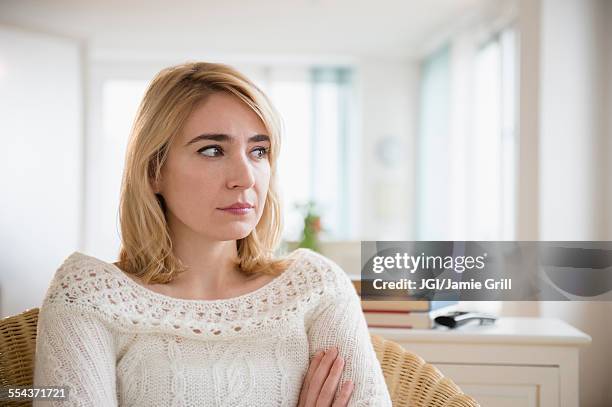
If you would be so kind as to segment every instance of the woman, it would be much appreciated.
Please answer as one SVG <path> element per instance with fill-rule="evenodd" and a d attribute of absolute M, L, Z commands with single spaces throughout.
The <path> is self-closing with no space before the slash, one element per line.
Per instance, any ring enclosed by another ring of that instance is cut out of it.
<path fill-rule="evenodd" d="M 64 261 L 52 280 L 39 315 L 34 381 L 36 386 L 64 385 L 69 387 L 68 403 L 58 405 L 136 406 L 391 406 L 390 398 L 372 346 L 359 299 L 347 275 L 336 263 L 310 250 L 298 249 L 282 259 L 273 256 L 281 231 L 280 207 L 275 182 L 276 164 L 280 148 L 279 119 L 265 95 L 244 76 L 224 64 L 190 63 L 162 70 L 151 83 L 139 108 L 129 143 L 121 195 L 120 214 L 122 245 L 118 263 L 111 264 L 76 251 Z"/>

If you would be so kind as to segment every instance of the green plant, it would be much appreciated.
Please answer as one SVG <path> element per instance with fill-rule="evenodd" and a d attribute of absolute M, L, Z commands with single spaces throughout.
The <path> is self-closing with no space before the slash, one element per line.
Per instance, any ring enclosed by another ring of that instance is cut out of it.
<path fill-rule="evenodd" d="M 305 204 L 297 204 L 296 207 L 304 212 L 304 226 L 300 243 L 299 242 L 299 247 L 309 248 L 315 251 L 320 251 L 320 246 L 319 235 L 322 230 L 321 222 L 321 218 L 317 211 L 315 202 L 310 201 Z"/>

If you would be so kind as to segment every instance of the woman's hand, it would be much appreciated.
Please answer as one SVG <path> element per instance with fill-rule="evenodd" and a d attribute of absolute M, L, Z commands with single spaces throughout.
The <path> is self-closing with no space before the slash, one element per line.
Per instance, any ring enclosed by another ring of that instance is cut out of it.
<path fill-rule="evenodd" d="M 335 401 L 334 396 L 338 386 L 344 364 L 343 358 L 339 356 L 337 348 L 333 347 L 325 352 L 321 351 L 317 352 L 311 361 L 301 390 L 298 407 L 346 407 L 353 390 L 353 384 L 350 380 L 344 383 L 338 397 Z"/>

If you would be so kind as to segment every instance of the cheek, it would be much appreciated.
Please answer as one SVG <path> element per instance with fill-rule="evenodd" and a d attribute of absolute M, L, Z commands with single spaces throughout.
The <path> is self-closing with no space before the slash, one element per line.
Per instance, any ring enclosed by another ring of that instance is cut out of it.
<path fill-rule="evenodd" d="M 215 196 L 215 191 L 218 190 L 222 182 L 220 175 L 209 169 L 205 170 L 198 168 L 197 163 L 188 163 L 172 166 L 168 168 L 168 193 L 181 200 L 186 204 L 192 201 L 201 203 Z"/>
<path fill-rule="evenodd" d="M 256 183 L 260 202 L 264 202 L 269 188 L 271 172 L 269 165 L 265 165 L 258 171 L 257 176 Z"/>

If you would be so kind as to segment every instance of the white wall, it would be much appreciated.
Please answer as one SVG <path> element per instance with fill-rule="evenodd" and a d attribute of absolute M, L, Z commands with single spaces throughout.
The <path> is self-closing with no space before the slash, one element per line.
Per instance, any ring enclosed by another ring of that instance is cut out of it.
<path fill-rule="evenodd" d="M 604 138 L 602 125 L 603 115 L 599 107 L 603 99 L 602 77 L 600 70 L 604 62 L 602 52 L 597 40 L 596 19 L 600 0 L 545 0 L 542 4 L 541 102 L 540 143 L 540 198 L 540 237 L 545 240 L 592 240 L 601 239 L 605 232 L 605 223 L 601 222 L 603 211 L 602 158 L 599 154 Z"/>
<path fill-rule="evenodd" d="M 3 153 L 0 162 L 0 189 L 2 196 L 2 211 L 0 215 L 0 253 L 1 315 L 6 316 L 20 312 L 27 308 L 39 306 L 53 274 L 64 258 L 79 247 L 81 208 L 81 149 L 82 119 L 80 55 L 78 44 L 73 41 L 42 34 L 29 32 L 0 25 L 0 135 Z"/>
<path fill-rule="evenodd" d="M 604 239 L 612 240 L 612 216 L 610 208 L 612 208 L 612 175 L 612 164 L 609 159 L 612 155 L 612 55 L 612 14 L 612 2 L 603 0 L 605 9 L 602 15 L 605 23 L 600 25 L 602 28 L 601 38 L 604 39 L 604 47 L 607 47 L 605 68 L 603 74 L 607 82 L 606 86 L 607 92 L 605 98 L 605 103 L 603 108 L 605 121 L 604 134 L 607 143 L 602 150 L 607 152 L 609 158 L 604 160 L 605 164 L 604 170 L 606 175 L 608 192 L 605 208 L 608 215 L 608 228 Z M 608 356 L 608 360 L 606 368 L 603 372 L 603 376 L 608 378 L 607 392 L 605 404 L 612 405 L 612 388 L 609 384 L 612 377 L 612 356 Z M 608 318 L 607 329 L 605 333 L 608 343 L 608 350 L 609 345 L 612 340 L 612 303 L 608 303 L 607 307 L 604 311 L 604 316 Z"/>
<path fill-rule="evenodd" d="M 519 54 L 519 150 L 518 159 L 520 163 L 517 178 L 517 211 L 516 236 L 517 240 L 537 240 L 539 233 L 538 217 L 539 213 L 539 159 L 538 154 L 540 147 L 539 135 L 540 109 L 540 83 L 541 21 L 540 0 L 520 0 L 518 29 L 520 33 Z"/>
<path fill-rule="evenodd" d="M 415 219 L 413 220 L 415 196 L 415 149 L 418 85 L 418 63 L 409 61 L 398 61 L 377 59 L 359 64 L 360 109 L 362 142 L 361 159 L 361 230 L 359 234 L 362 240 L 410 240 L 414 238 Z M 386 166 L 378 157 L 379 141 L 392 136 L 397 140 L 397 144 L 390 144 L 398 154 L 395 166 Z"/>
<path fill-rule="evenodd" d="M 604 113 L 605 127 L 604 126 L 605 135 L 608 145 L 603 151 L 607 154 L 608 159 L 603 160 L 607 163 L 605 170 L 605 174 L 612 174 L 612 162 L 610 162 L 609 157 L 612 157 L 612 73 L 612 44 L 612 29 L 612 1 L 604 2 L 604 12 L 602 12 L 602 17 L 607 23 L 599 24 L 602 28 L 601 39 L 608 39 L 603 45 L 606 52 L 606 59 L 607 63 L 603 72 L 606 83 L 605 87 L 608 91 L 605 95 Z M 612 208 L 612 175 L 607 177 L 607 187 L 608 193 L 605 208 Z M 612 211 L 606 211 L 608 216 L 607 223 L 607 231 L 606 236 L 609 240 L 612 235 Z M 611 401 L 612 399 L 612 385 L 611 387 Z"/>
<path fill-rule="evenodd" d="M 606 106 L 609 102 L 609 85 L 610 65 L 606 66 L 606 48 L 611 37 L 606 32 L 612 24 L 610 16 L 605 17 L 606 0 L 542 0 L 540 12 L 539 129 L 539 239 L 544 240 L 604 240 L 612 238 L 605 213 L 611 210 L 605 199 L 609 196 L 607 162 L 609 145 L 606 133 Z M 609 391 L 612 361 L 611 343 L 612 304 L 601 302 L 543 302 L 539 304 L 540 315 L 561 318 L 592 336 L 593 342 L 581 352 L 580 369 L 581 406 L 605 407 L 612 402 Z"/>

